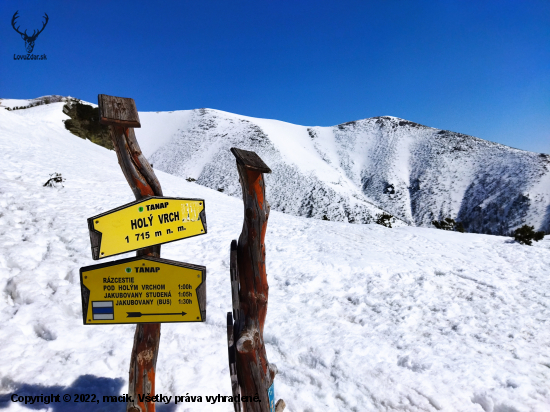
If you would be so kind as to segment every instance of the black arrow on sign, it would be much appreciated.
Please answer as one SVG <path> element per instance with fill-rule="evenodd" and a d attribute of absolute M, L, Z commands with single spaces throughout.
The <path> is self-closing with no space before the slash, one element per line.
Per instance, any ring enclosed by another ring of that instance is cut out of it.
<path fill-rule="evenodd" d="M 177 313 L 150 313 L 132 312 L 127 312 L 127 316 L 128 318 L 135 317 L 149 316 L 168 315 L 178 315 L 185 316 L 186 314 L 185 312 Z"/>

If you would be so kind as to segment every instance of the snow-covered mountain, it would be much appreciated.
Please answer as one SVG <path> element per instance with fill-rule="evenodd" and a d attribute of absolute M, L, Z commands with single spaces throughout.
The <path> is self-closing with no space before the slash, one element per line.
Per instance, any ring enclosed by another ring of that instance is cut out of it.
<path fill-rule="evenodd" d="M 424 126 L 398 118 L 386 116 L 366 119 L 329 127 L 306 127 L 273 120 L 253 118 L 210 109 L 166 113 L 140 113 L 143 128 L 135 130 L 139 140 L 144 143 L 144 151 L 156 169 L 178 176 L 196 179 L 197 183 L 240 198 L 240 188 L 236 181 L 234 159 L 228 149 L 233 146 L 257 152 L 274 172 L 266 177 L 273 209 L 300 216 L 320 218 L 326 215 L 329 220 L 368 223 L 383 209 L 410 225 L 430 227 L 432 221 L 450 217 L 463 222 L 467 232 L 505 234 L 512 229 L 527 223 L 539 230 L 550 231 L 550 156 L 523 151 L 462 134 Z"/>
<path fill-rule="evenodd" d="M 417 227 L 386 228 L 376 224 L 356 225 L 302 218 L 272 210 L 265 239 L 269 302 L 264 334 L 268 359 L 277 365 L 279 372 L 275 379 L 275 397 L 285 399 L 288 412 L 324 411 L 331 412 L 548 412 L 550 403 L 550 330 L 547 323 L 550 316 L 550 238 L 526 247 L 505 237 L 458 233 Z M 14 111 L 0 110 L 0 359 L 0 410 L 8 412 L 43 410 L 58 412 L 125 411 L 125 404 L 103 403 L 102 396 L 126 394 L 133 325 L 82 326 L 79 268 L 96 263 L 91 257 L 87 218 L 134 200 L 118 164 L 115 153 L 71 134 L 63 126 L 62 102 Z M 158 412 L 233 411 L 230 403 L 208 403 L 204 397 L 232 394 L 227 361 L 226 313 L 232 309 L 229 264 L 229 243 L 240 235 L 243 218 L 243 201 L 157 170 L 165 196 L 205 198 L 209 234 L 163 245 L 161 257 L 207 266 L 207 319 L 205 323 L 163 324 L 156 376 L 156 393 L 172 397 L 170 404 L 157 405 Z M 27 396 L 93 394 L 100 403 L 36 403 L 32 405 L 12 401 L 12 395 Z M 156 117 L 160 132 L 185 127 L 182 116 L 192 118 L 193 112 L 144 114 L 142 121 L 146 130 L 147 117 Z M 64 187 L 42 187 L 54 171 L 65 177 Z M 201 396 L 203 401 L 174 404 L 174 396 Z M 267 184 L 267 199 L 272 202 L 273 188 Z M 143 140 L 142 147 L 163 143 Z M 103 261 L 120 259 L 134 255 L 130 253 Z M 196 173 L 204 169 L 198 162 Z"/>
<path fill-rule="evenodd" d="M 398 218 L 396 225 L 432 227 L 431 222 L 449 217 L 462 222 L 467 232 L 503 235 L 524 224 L 534 225 L 535 229 L 550 232 L 550 156 L 520 150 L 458 133 L 428 127 L 395 117 L 385 116 L 350 122 L 331 127 L 306 127 L 275 120 L 254 118 L 211 109 L 169 112 L 140 112 L 143 127 L 135 131 L 145 154 L 156 169 L 181 177 L 195 179 L 197 183 L 235 197 L 241 197 L 233 156 L 228 148 L 236 147 L 257 152 L 274 173 L 265 177 L 269 186 L 272 209 L 295 215 L 348 222 L 369 223 L 379 214 L 387 212 Z M 5 100 L 3 106 L 61 100 L 61 96 L 46 96 L 30 101 Z"/>

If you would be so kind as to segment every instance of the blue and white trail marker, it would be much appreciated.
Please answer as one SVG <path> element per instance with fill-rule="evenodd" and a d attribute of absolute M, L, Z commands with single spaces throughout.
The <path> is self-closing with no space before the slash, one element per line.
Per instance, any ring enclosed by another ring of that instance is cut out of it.
<path fill-rule="evenodd" d="M 113 301 L 92 301 L 92 311 L 94 320 L 114 320 L 114 310 Z"/>

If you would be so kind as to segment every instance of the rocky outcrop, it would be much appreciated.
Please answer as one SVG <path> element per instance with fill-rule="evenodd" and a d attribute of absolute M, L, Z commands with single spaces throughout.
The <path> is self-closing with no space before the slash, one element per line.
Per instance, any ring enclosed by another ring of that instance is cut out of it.
<path fill-rule="evenodd" d="M 108 127 L 99 123 L 99 112 L 98 108 L 82 103 L 76 99 L 70 99 L 63 107 L 63 112 L 71 118 L 64 122 L 65 128 L 75 135 L 84 139 L 88 139 L 94 143 L 112 150 L 113 146 L 109 133 Z"/>

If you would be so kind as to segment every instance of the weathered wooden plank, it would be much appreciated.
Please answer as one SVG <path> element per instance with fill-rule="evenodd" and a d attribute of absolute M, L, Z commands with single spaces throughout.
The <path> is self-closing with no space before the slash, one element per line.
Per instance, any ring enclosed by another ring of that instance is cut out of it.
<path fill-rule="evenodd" d="M 233 240 L 231 243 L 230 258 L 230 269 L 231 283 L 232 295 L 233 313 L 233 317 L 236 323 L 238 323 L 240 319 L 239 289 L 239 279 L 237 265 L 237 241 Z"/>
<path fill-rule="evenodd" d="M 119 126 L 126 128 L 132 127 L 133 128 L 141 126 L 136 106 L 134 100 L 131 98 L 125 98 L 99 94 L 98 97 L 99 112 L 101 124 Z"/>
<path fill-rule="evenodd" d="M 99 255 L 99 251 L 101 243 L 102 235 L 102 233 L 95 230 L 93 226 L 93 223 L 89 220 L 88 219 L 88 224 L 90 237 L 91 247 L 92 257 L 94 260 L 98 260 L 100 256 Z"/>
<path fill-rule="evenodd" d="M 233 281 L 236 276 L 239 283 L 239 302 L 233 304 L 234 308 L 238 305 L 239 326 L 234 325 L 233 329 L 236 352 L 237 377 L 242 396 L 258 396 L 261 402 L 247 402 L 242 404 L 244 412 L 270 412 L 268 389 L 271 385 L 277 372 L 276 365 L 268 363 L 263 336 L 263 332 L 267 310 L 269 288 L 267 278 L 265 260 L 265 246 L 264 241 L 270 208 L 265 196 L 265 187 L 263 173 L 272 172 L 256 153 L 239 149 L 231 148 L 232 153 L 236 156 L 239 179 L 242 189 L 245 216 L 242 231 L 238 241 L 236 250 L 237 264 L 236 270 L 232 269 L 233 264 L 230 262 L 232 289 L 234 293 Z M 283 408 L 285 403 L 278 403 Z M 234 243 L 232 243 L 232 253 L 234 249 Z"/>
<path fill-rule="evenodd" d="M 242 412 L 241 402 L 235 399 L 240 399 L 240 389 L 238 383 L 236 364 L 236 356 L 234 334 L 234 328 L 232 314 L 231 312 L 227 312 L 227 329 L 228 351 L 229 367 L 232 390 L 234 410 L 236 412 Z"/>
<path fill-rule="evenodd" d="M 236 396 L 241 394 L 240 388 L 238 382 L 236 362 L 236 356 L 235 337 L 240 336 L 241 324 L 241 313 L 239 301 L 239 279 L 237 265 L 237 241 L 233 240 L 231 243 L 230 256 L 230 272 L 232 299 L 233 311 L 227 313 L 227 332 L 228 336 L 229 368 L 233 395 L 233 399 L 240 399 Z M 233 400 L 234 412 L 242 412 L 242 406 L 240 401 Z"/>
<path fill-rule="evenodd" d="M 243 166 L 247 169 L 256 171 L 262 173 L 271 173 L 271 170 L 255 152 L 234 148 L 230 149 L 236 158 L 237 163 Z"/>
<path fill-rule="evenodd" d="M 202 319 L 205 320 L 206 318 L 206 275 L 207 273 L 206 268 L 203 273 L 203 281 L 200 286 L 196 289 L 197 298 L 201 312 Z"/>

